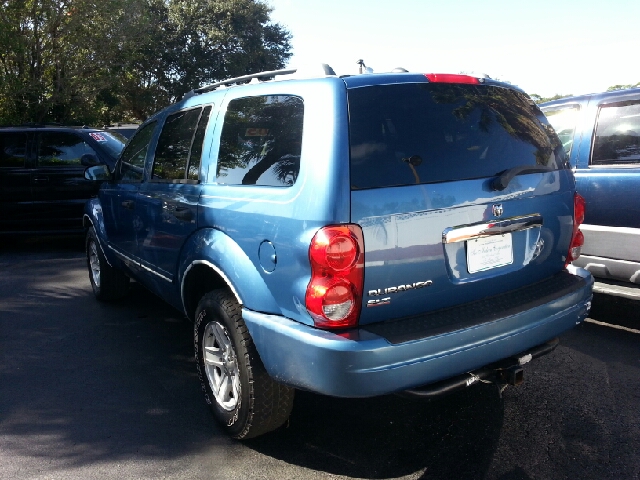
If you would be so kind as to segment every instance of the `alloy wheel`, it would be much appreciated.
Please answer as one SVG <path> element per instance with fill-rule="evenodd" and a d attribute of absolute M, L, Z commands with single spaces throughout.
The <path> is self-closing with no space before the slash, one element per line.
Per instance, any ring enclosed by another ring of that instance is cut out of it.
<path fill-rule="evenodd" d="M 100 288 L 100 276 L 101 278 L 100 269 L 100 262 L 95 241 L 90 241 L 88 250 L 89 254 L 89 262 L 90 270 L 92 277 L 94 283 L 96 287 Z"/>
<path fill-rule="evenodd" d="M 218 405 L 226 411 L 232 411 L 237 407 L 240 396 L 240 382 L 237 358 L 232 343 L 226 330 L 218 321 L 212 321 L 206 325 L 202 341 L 202 346 L 205 370 L 209 384 Z"/>

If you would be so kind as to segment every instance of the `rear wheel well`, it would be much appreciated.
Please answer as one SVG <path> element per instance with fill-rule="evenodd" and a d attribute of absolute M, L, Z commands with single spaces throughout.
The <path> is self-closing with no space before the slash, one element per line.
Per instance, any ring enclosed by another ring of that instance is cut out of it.
<path fill-rule="evenodd" d="M 229 286 L 223 277 L 211 267 L 205 264 L 196 264 L 191 267 L 184 278 L 183 291 L 183 302 L 187 316 L 193 321 L 195 318 L 195 312 L 199 302 L 205 294 L 214 290 L 224 288 L 229 289 Z"/>

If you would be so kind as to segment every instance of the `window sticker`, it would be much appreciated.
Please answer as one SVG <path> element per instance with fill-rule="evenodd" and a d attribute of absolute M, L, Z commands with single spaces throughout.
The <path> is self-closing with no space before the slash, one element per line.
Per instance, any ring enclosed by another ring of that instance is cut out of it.
<path fill-rule="evenodd" d="M 268 135 L 269 133 L 269 129 L 267 128 L 247 128 L 245 132 L 245 136 L 248 137 L 252 136 L 263 137 Z"/>
<path fill-rule="evenodd" d="M 107 139 L 100 133 L 90 133 L 89 135 L 95 140 L 99 142 L 107 142 Z"/>

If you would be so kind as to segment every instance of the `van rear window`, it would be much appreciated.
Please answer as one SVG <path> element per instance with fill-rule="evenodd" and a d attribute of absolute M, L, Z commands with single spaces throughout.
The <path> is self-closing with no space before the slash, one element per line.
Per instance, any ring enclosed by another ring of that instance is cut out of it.
<path fill-rule="evenodd" d="M 511 89 L 495 86 L 423 83 L 409 83 L 355 88 L 348 91 L 350 125 L 351 189 L 357 189 L 441 182 L 494 176 L 510 168 L 523 165 L 539 165 L 554 169 L 567 168 L 565 153 L 557 136 L 537 106 L 522 94 Z"/>

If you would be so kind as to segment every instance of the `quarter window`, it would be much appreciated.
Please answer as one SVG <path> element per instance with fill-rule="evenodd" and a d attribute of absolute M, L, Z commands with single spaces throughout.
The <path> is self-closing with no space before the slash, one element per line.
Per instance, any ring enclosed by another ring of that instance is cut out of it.
<path fill-rule="evenodd" d="M 0 167 L 24 167 L 25 163 L 27 148 L 27 135 L 23 133 L 8 133 L 4 134 L 0 134 Z"/>
<path fill-rule="evenodd" d="M 153 181 L 198 180 L 202 145 L 211 107 L 207 106 L 206 108 L 197 108 L 178 112 L 168 117 L 161 132 L 156 150 L 152 176 Z"/>
<path fill-rule="evenodd" d="M 591 163 L 593 165 L 615 165 L 636 164 L 640 163 L 640 103 L 625 103 L 621 104 L 607 105 L 601 107 L 596 128 Z"/>
<path fill-rule="evenodd" d="M 96 156 L 96 152 L 80 137 L 72 133 L 58 132 L 42 132 L 40 136 L 38 148 L 38 166 L 62 166 L 80 166 L 82 156 L 88 154 Z"/>
<path fill-rule="evenodd" d="M 116 174 L 116 179 L 120 181 L 134 183 L 143 181 L 145 161 L 148 148 L 157 122 L 151 122 L 139 130 L 129 142 L 122 154 Z"/>
<path fill-rule="evenodd" d="M 277 186 L 290 186 L 294 184 L 299 173 L 304 110 L 303 102 L 300 97 L 287 95 L 272 95 L 235 99 L 230 102 L 225 117 L 221 137 L 217 168 L 217 182 L 225 184 Z"/>
<path fill-rule="evenodd" d="M 545 110 L 544 113 L 555 130 L 568 156 L 570 155 L 573 143 L 574 134 L 578 117 L 579 109 L 579 105 L 573 105 L 551 110 Z"/>

